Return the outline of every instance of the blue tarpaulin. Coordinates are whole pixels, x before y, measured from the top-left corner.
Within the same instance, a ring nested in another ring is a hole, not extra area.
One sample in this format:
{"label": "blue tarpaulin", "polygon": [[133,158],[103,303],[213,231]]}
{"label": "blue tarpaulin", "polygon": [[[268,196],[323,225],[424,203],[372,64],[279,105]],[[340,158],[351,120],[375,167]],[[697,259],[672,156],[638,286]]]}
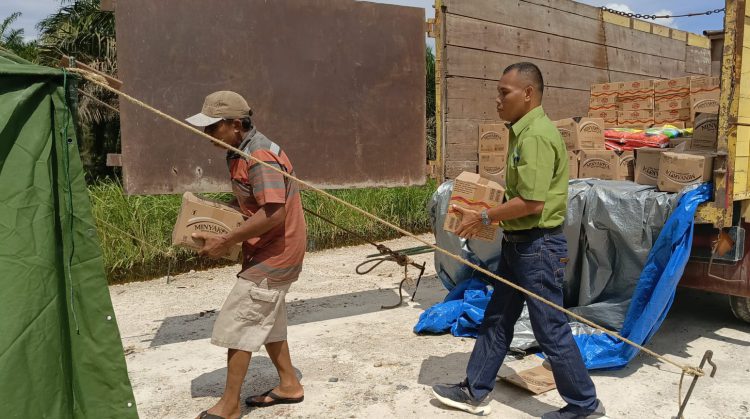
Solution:
{"label": "blue tarpaulin", "polygon": [[[644,344],[656,333],[672,304],[676,288],[689,258],[692,241],[695,213],[699,204],[711,198],[711,184],[704,184],[685,193],[667,220],[649,253],[630,304],[620,333],[625,337],[639,344]],[[457,336],[474,336],[483,318],[484,310],[493,291],[486,289],[486,284],[478,279],[472,279],[460,283],[450,291],[444,302],[435,305],[423,313],[414,329],[414,333],[444,333],[448,331]],[[590,334],[581,333],[575,337],[588,369],[618,368],[626,365],[637,353],[637,349],[604,334]]]}
{"label": "blue tarpaulin", "polygon": [[[620,335],[639,344],[645,344],[656,333],[666,316],[673,302],[677,285],[682,275],[689,258],[692,244],[695,214],[698,205],[710,199],[711,195],[711,184],[705,184],[685,193],[663,228],[648,257],[632,299]],[[580,335],[576,337],[587,367],[591,369],[616,368],[625,366],[639,352],[636,348],[604,334]]]}
{"label": "blue tarpaulin", "polygon": [[484,312],[493,291],[487,287],[487,283],[478,279],[471,279],[460,283],[451,290],[442,302],[431,307],[421,314],[418,322],[414,328],[414,333],[444,333],[450,330],[454,336],[465,337],[476,337],[478,328],[484,318]]}

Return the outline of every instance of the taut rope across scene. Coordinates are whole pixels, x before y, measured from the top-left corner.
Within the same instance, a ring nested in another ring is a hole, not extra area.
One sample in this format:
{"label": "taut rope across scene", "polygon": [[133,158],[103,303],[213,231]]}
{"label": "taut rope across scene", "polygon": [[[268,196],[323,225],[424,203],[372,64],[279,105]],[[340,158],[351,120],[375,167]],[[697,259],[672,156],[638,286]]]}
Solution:
{"label": "taut rope across scene", "polygon": [[217,145],[276,172],[289,179],[307,188],[368,218],[384,225],[404,235],[420,242],[429,248],[461,263],[555,309],[578,321],[629,345],[657,359],[673,366],[680,370],[681,374],[680,383],[678,387],[678,405],[682,405],[682,380],[686,374],[694,377],[692,388],[697,378],[706,375],[701,367],[695,367],[681,363],[666,356],[657,353],[647,348],[593,322],[506,279],[480,266],[468,261],[453,253],[434,244],[427,242],[416,235],[323,190],[303,180],[252,156],[237,148],[224,143],[174,117],[167,114],[109,85],[103,76],[78,68],[68,68],[63,70],[81,75],[85,79],[111,92],[141,108],[149,111]]}

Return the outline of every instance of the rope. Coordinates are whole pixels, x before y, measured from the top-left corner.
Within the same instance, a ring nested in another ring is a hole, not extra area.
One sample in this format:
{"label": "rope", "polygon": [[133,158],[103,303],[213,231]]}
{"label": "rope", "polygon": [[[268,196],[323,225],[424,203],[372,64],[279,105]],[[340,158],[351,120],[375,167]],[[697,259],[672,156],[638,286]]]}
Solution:
{"label": "rope", "polygon": [[85,96],[91,100],[113,111],[114,112],[119,113],[119,109],[118,109],[111,105],[92,95],[79,88],[78,91],[81,94]]}
{"label": "rope", "polygon": [[174,251],[174,247],[169,246],[168,251],[165,251],[153,244],[131,234],[117,227],[112,224],[105,221],[101,218],[96,218],[96,223],[101,223],[110,228],[116,231],[121,234],[125,235],[142,244],[145,244],[153,249],[158,253],[166,257],[168,261],[166,280],[167,284],[171,283],[170,282],[172,265],[173,265],[175,257]]}
{"label": "rope", "polygon": [[88,72],[78,69],[69,69],[103,88],[119,95],[130,102],[186,129],[210,141],[215,144],[253,161],[330,199],[362,215],[416,240],[444,255],[476,270],[522,293],[564,313],[574,319],[612,337],[632,346],[657,359],[674,366],[685,373],[692,376],[704,376],[703,371],[699,368],[683,365],[665,356],[644,347],[620,335],[586,319],[579,315],[520,286],[454,254],[440,247],[426,241],[408,231],[364,210],[282,170],[221,141],[137,99],[91,77]]}
{"label": "rope", "polygon": [[304,211],[340,229],[377,248],[380,249],[380,245],[370,240],[362,235],[355,232],[346,228],[323,216],[307,208],[303,207]]}
{"label": "rope", "polygon": [[119,228],[112,224],[105,221],[101,218],[96,218],[96,223],[101,223],[117,232],[125,235],[137,241],[150,247],[159,253],[170,258],[174,256],[174,250],[170,246],[168,251],[164,251],[164,250],[149,242],[148,242],[141,238],[135,236]]}
{"label": "rope", "polygon": [[[682,406],[682,390],[683,380],[685,376],[685,372],[683,371],[680,377],[678,388],[678,413]],[[679,415],[681,416],[675,419],[684,419],[684,415]]]}

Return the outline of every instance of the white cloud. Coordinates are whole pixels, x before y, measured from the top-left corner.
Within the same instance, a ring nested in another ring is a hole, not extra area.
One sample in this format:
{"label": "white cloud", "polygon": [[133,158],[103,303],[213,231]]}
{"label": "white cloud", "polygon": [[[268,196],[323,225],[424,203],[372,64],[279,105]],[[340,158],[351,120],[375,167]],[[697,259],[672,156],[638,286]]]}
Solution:
{"label": "white cloud", "polygon": [[[635,13],[628,4],[620,3],[607,3],[605,7],[627,13]],[[674,18],[664,18],[660,19],[645,19],[664,26],[675,28],[679,27],[678,26]],[[654,12],[638,12],[638,13],[661,16],[662,15],[673,15],[674,13],[670,10],[665,9],[661,9]]]}
{"label": "white cloud", "polygon": [[620,3],[606,3],[605,7],[626,13],[634,13],[634,12],[628,5]]}
{"label": "white cloud", "polygon": [[[674,18],[670,18],[666,19],[653,19],[652,21],[658,24],[674,28],[678,27],[676,22]],[[671,15],[675,14],[671,11],[666,9],[661,9],[651,14],[658,15]]]}

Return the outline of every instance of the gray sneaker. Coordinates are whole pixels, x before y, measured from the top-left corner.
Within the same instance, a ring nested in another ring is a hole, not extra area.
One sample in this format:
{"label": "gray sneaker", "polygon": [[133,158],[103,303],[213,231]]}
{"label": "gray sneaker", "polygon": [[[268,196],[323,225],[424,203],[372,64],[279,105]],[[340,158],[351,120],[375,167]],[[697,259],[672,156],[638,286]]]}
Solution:
{"label": "gray sneaker", "polygon": [[475,401],[471,396],[468,387],[463,383],[459,384],[447,385],[439,384],[432,387],[434,396],[444,405],[478,415],[488,415],[491,410],[490,406],[481,404],[481,402]]}
{"label": "gray sneaker", "polygon": [[574,411],[578,408],[570,405],[556,411],[546,413],[542,415],[542,419],[589,419],[606,418],[606,412],[602,402],[597,399],[597,407],[592,413],[584,414]]}

